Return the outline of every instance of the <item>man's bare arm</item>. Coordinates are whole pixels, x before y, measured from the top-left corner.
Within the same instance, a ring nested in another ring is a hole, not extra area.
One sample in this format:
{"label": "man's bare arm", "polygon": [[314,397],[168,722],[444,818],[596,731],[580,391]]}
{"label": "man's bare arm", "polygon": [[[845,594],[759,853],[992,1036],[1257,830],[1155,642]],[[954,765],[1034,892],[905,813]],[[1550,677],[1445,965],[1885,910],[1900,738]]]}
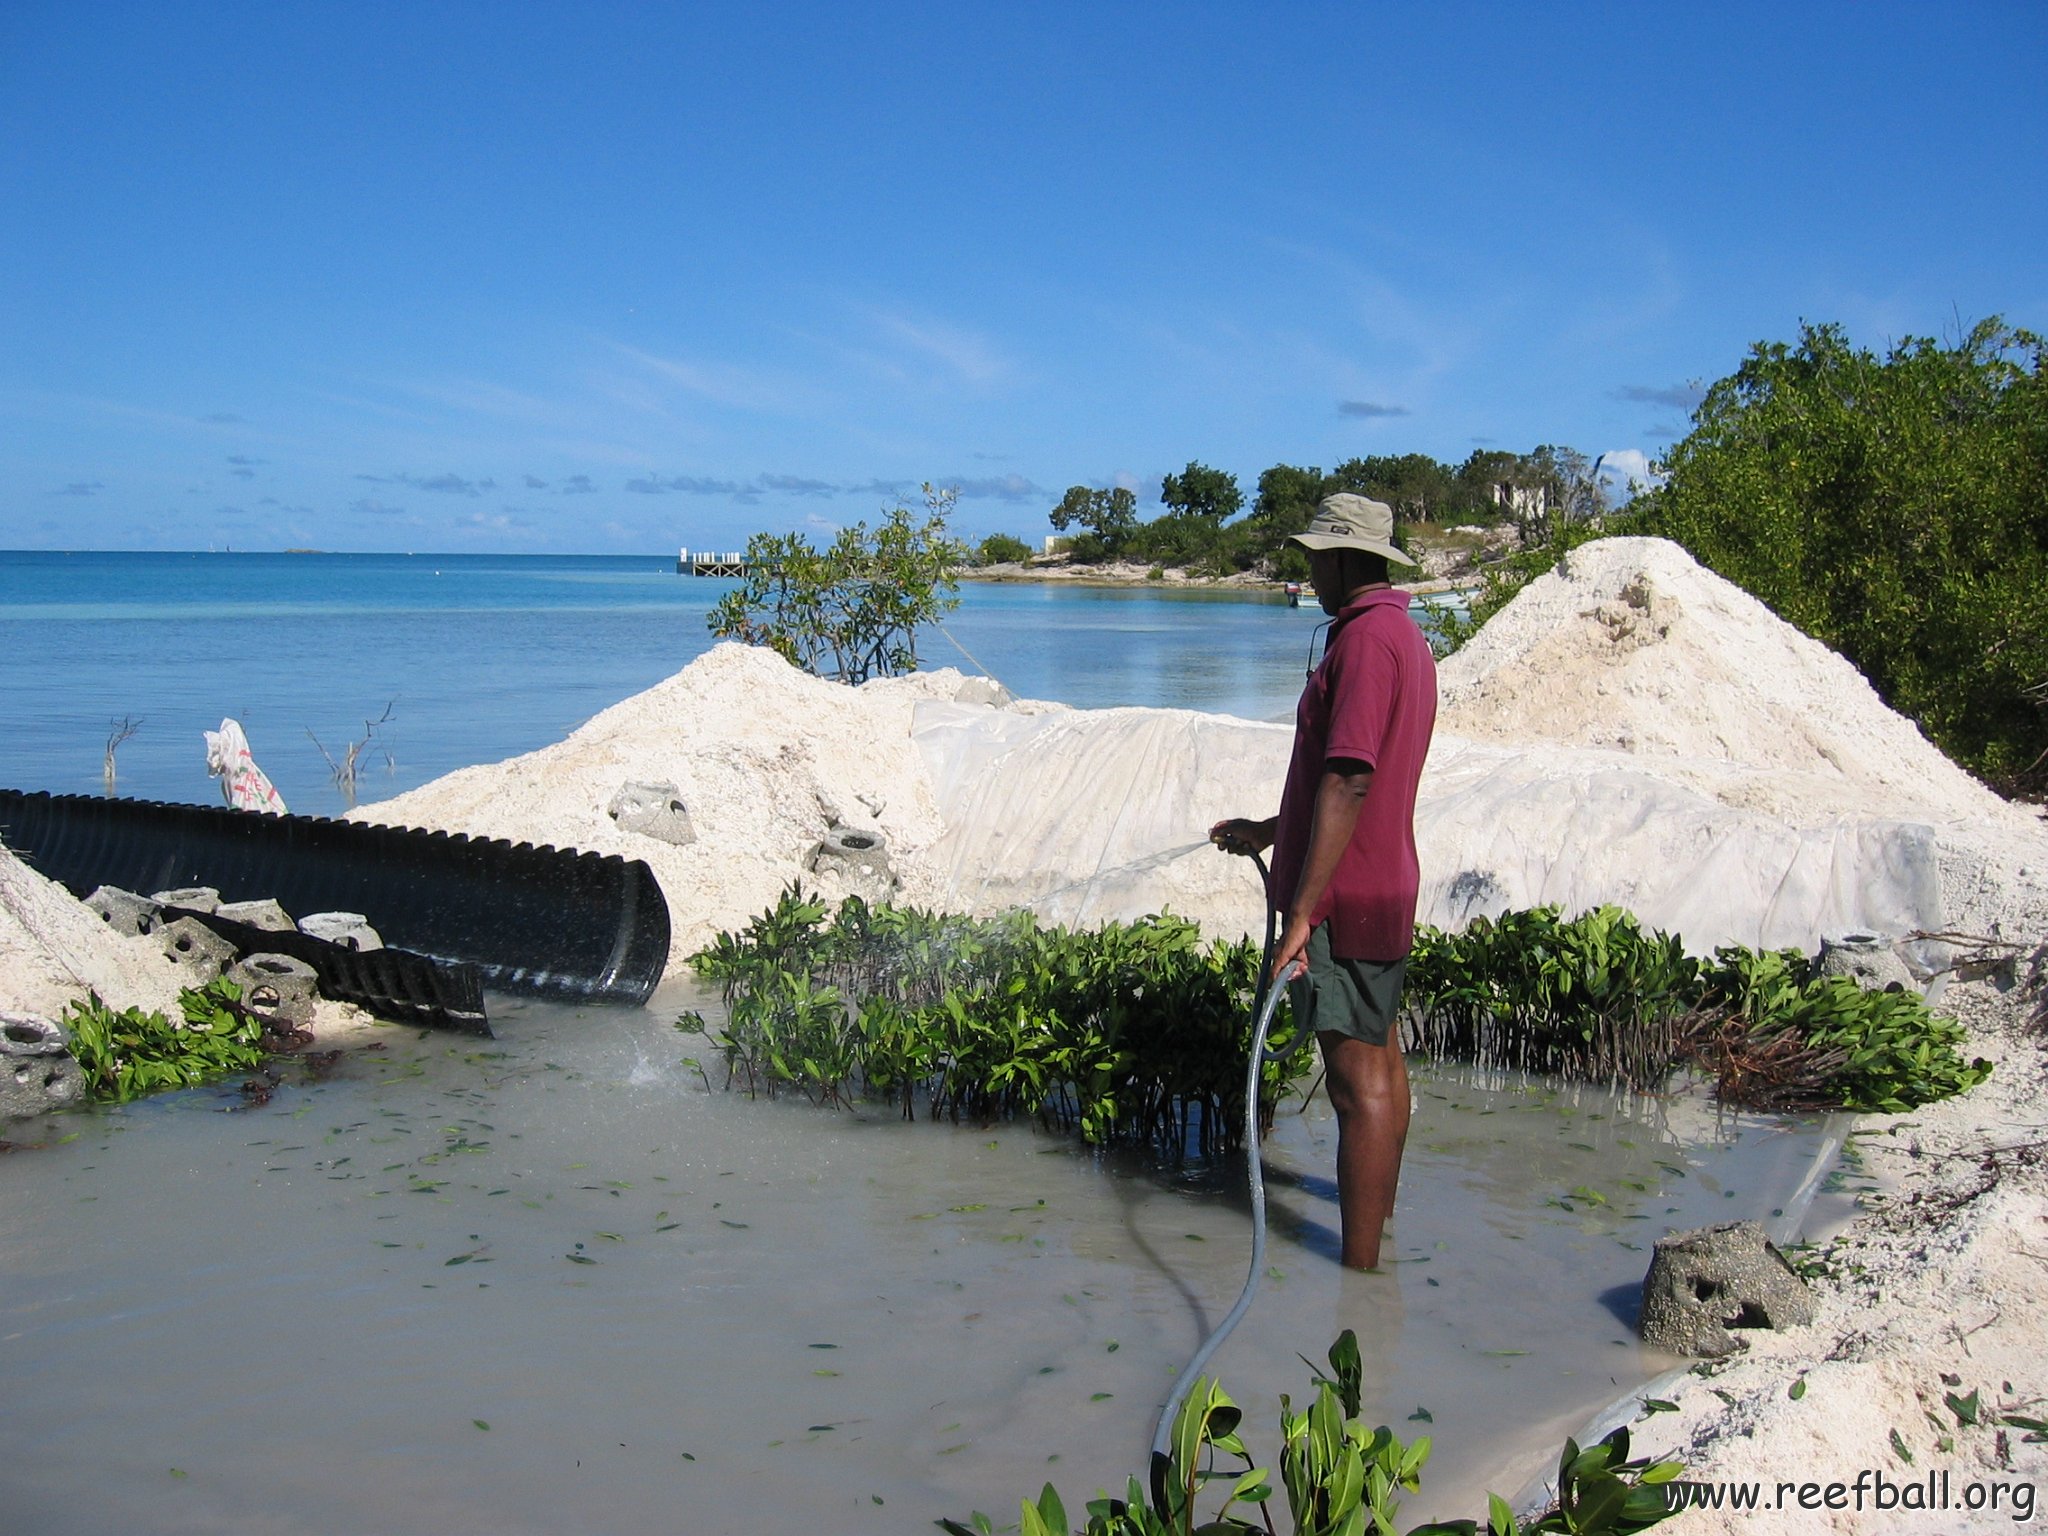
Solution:
{"label": "man's bare arm", "polygon": [[1372,766],[1355,759],[1332,758],[1327,762],[1317,790],[1306,857],[1293,895],[1286,908],[1283,928],[1275,949],[1272,975],[1277,979],[1305,963],[1305,953],[1310,932],[1310,916],[1324,894],[1351,840],[1373,779]]}

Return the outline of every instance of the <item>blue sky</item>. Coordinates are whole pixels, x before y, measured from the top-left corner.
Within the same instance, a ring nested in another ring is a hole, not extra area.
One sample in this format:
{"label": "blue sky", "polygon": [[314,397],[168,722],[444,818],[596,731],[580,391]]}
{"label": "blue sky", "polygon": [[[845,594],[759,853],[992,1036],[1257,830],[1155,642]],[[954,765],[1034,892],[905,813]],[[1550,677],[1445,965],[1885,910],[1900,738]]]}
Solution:
{"label": "blue sky", "polygon": [[1862,344],[1944,333],[1990,314],[2048,331],[2048,8],[2041,5],[1210,5],[100,4],[8,0],[0,25],[0,548],[205,548],[659,553],[865,518],[926,479],[962,486],[959,531],[1037,536],[1067,485],[1128,483],[1152,504],[1159,476],[1197,459],[1253,481],[1270,464],[1562,443],[1636,465],[1683,434],[1693,384],[1730,373],[1751,344],[1835,320]]}

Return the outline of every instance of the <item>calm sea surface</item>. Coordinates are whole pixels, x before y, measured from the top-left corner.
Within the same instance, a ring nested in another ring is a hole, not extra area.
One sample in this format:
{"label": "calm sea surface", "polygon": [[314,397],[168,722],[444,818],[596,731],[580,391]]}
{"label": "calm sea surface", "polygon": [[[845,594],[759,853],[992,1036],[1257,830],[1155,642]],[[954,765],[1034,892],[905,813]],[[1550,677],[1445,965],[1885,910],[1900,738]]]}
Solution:
{"label": "calm sea surface", "polygon": [[[595,713],[667,677],[711,645],[704,614],[733,583],[677,576],[671,557],[0,552],[0,653],[8,731],[0,746],[0,787],[97,794],[109,734],[125,719],[137,729],[117,750],[118,792],[131,797],[217,803],[200,735],[230,715],[242,723],[257,759],[295,811],[332,815],[344,808],[322,750],[338,759],[378,719],[359,792],[365,802],[399,793],[462,766],[501,759],[558,741]],[[1018,694],[1084,706],[1187,706],[1259,719],[1290,718],[1318,611],[1289,608],[1278,594],[967,583],[958,610],[920,640],[923,663],[991,673]]]}

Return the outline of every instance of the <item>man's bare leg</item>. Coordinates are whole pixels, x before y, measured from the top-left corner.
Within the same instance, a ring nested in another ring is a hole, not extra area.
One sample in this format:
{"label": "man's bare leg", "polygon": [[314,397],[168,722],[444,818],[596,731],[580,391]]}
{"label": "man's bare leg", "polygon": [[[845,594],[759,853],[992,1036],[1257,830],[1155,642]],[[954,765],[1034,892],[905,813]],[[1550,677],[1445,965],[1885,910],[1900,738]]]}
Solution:
{"label": "man's bare leg", "polygon": [[1410,1087],[1397,1035],[1379,1047],[1346,1035],[1324,1032],[1318,1034],[1326,1072],[1327,1090],[1338,1120],[1337,1176],[1342,1233],[1341,1262],[1347,1267],[1369,1269],[1378,1267],[1383,1230],[1393,1211],[1410,1113]]}

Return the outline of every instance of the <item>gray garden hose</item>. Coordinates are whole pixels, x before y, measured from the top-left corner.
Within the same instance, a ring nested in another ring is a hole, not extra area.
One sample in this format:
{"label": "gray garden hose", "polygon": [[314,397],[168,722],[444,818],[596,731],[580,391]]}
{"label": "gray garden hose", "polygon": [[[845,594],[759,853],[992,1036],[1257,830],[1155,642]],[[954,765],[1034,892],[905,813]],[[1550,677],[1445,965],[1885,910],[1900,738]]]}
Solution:
{"label": "gray garden hose", "polygon": [[[1154,1508],[1165,1517],[1165,1478],[1170,1462],[1169,1446],[1174,1418],[1202,1369],[1245,1314],[1253,1300],[1263,1270],[1267,1223],[1260,1141],[1260,1096],[1262,1069],[1268,1059],[1267,1036],[1271,1021],[1285,990],[1270,977],[1277,914],[1268,902],[1267,937],[1260,965],[1260,985],[1255,1000],[1255,1019],[1248,1063],[1245,1102],[1246,1123],[1245,1134],[1252,1227],[1252,1246],[1246,1281],[1235,1304],[1189,1359],[1164,1405],[1153,1439],[1150,1468]],[[1260,871],[1262,892],[1267,885],[1267,867],[1255,852],[1250,856]]]}

